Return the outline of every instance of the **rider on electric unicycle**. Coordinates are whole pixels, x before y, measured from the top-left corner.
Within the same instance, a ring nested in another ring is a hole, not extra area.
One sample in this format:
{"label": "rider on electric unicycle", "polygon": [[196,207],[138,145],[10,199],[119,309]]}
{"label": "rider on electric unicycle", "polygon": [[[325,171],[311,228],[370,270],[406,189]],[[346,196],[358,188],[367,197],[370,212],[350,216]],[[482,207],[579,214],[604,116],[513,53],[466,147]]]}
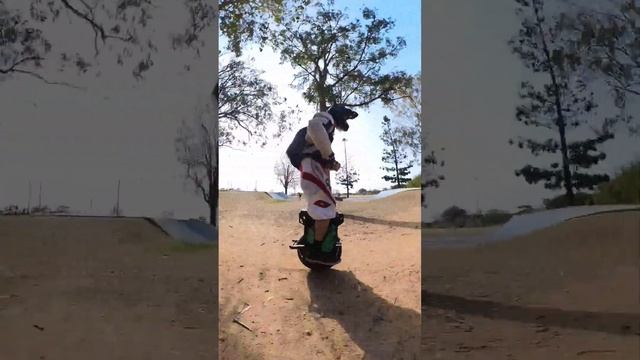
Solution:
{"label": "rider on electric unicycle", "polygon": [[325,239],[332,235],[330,229],[331,221],[336,218],[336,202],[332,195],[330,180],[330,171],[339,171],[340,163],[335,158],[331,145],[333,141],[335,129],[347,131],[349,127],[347,120],[356,118],[358,113],[340,104],[335,104],[326,111],[315,114],[306,127],[299,130],[287,150],[287,154],[293,166],[300,170],[301,178],[300,184],[307,203],[306,211],[313,220],[313,233],[314,241],[308,245],[309,250],[305,252],[305,260],[310,263],[331,266],[339,262],[326,247],[322,246]]}

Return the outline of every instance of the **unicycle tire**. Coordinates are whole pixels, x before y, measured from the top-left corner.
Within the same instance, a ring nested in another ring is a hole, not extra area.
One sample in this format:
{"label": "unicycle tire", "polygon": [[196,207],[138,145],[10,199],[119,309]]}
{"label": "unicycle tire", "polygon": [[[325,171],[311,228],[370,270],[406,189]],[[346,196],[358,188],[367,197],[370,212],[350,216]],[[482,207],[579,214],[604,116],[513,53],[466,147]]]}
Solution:
{"label": "unicycle tire", "polygon": [[[297,253],[299,260],[303,265],[312,270],[318,271],[322,271],[327,270],[333,267],[335,265],[328,265],[308,262],[305,257],[304,254],[304,249],[297,249]],[[341,248],[339,247],[336,249],[337,253],[337,258],[340,259],[341,257]]]}

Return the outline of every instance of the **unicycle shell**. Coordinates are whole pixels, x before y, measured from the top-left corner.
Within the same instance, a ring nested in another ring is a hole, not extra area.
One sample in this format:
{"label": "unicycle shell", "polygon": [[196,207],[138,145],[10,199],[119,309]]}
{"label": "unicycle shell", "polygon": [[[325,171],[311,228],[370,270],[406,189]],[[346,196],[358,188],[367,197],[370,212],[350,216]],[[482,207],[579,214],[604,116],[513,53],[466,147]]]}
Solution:
{"label": "unicycle shell", "polygon": [[[308,262],[305,258],[304,253],[304,249],[297,249],[297,255],[299,260],[303,265],[312,270],[319,271],[327,270],[333,267],[335,265],[328,265],[313,263]],[[341,259],[341,255],[342,251],[341,246],[336,248],[336,255],[338,259]]]}
{"label": "unicycle shell", "polygon": [[[303,265],[312,270],[326,270],[331,268],[336,265],[328,265],[313,263],[308,262],[305,258],[304,254],[305,248],[297,248],[297,255],[299,260]],[[302,238],[295,242],[297,244],[304,244],[304,239],[308,230],[313,227],[313,219],[309,216],[307,212],[303,210],[299,214],[299,223],[305,226],[305,233]],[[336,243],[341,245],[335,247],[335,254],[337,259],[341,259],[342,249],[340,237],[338,236],[336,240]],[[344,216],[341,214],[337,214],[335,218],[331,220],[336,226],[340,226],[344,220]]]}

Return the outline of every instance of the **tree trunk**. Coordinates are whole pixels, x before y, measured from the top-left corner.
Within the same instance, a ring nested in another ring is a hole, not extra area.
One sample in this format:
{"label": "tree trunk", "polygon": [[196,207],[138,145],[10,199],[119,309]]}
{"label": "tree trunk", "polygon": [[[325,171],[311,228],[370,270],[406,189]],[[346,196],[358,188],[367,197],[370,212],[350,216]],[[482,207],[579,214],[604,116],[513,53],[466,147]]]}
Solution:
{"label": "tree trunk", "polygon": [[[210,169],[209,174],[212,174],[209,178],[209,199],[208,203],[209,207],[209,221],[211,225],[217,227],[217,212],[219,200],[219,158],[217,149],[216,147],[215,156],[215,165],[212,165],[213,169]],[[215,146],[218,147],[218,141],[215,141]]]}
{"label": "tree trunk", "polygon": [[541,10],[534,6],[534,10],[536,15],[537,26],[542,39],[543,50],[547,62],[549,66],[549,73],[554,91],[555,105],[557,120],[556,124],[558,128],[560,138],[562,159],[563,181],[568,205],[570,206],[574,205],[575,196],[573,191],[572,176],[570,168],[566,138],[566,127],[560,96],[560,91],[553,65],[550,52],[546,40],[542,26],[542,20],[539,11]]}
{"label": "tree trunk", "polygon": [[210,193],[208,205],[209,209],[209,221],[212,226],[217,226],[217,216],[218,196],[219,198],[218,189],[218,185],[217,168],[214,172],[214,179],[210,182],[209,187],[209,195]]}
{"label": "tree trunk", "polygon": [[324,112],[328,110],[327,103],[327,95],[325,86],[326,82],[326,75],[324,76],[321,74],[319,83],[318,83],[316,87],[316,91],[318,92],[319,110],[320,112]]}
{"label": "tree trunk", "polygon": [[324,90],[319,89],[319,108],[320,112],[324,112],[328,110],[328,108],[326,102],[326,97],[323,91]]}
{"label": "tree trunk", "polygon": [[397,151],[394,144],[393,149],[394,157],[394,161],[396,173],[396,182],[399,189],[400,186],[400,179],[398,166]]}
{"label": "tree trunk", "polygon": [[561,148],[563,164],[563,173],[564,187],[566,192],[567,202],[568,206],[573,206],[575,203],[575,195],[573,189],[572,179],[572,175],[570,169],[566,139],[564,119],[562,118],[559,125],[559,129],[561,144]]}

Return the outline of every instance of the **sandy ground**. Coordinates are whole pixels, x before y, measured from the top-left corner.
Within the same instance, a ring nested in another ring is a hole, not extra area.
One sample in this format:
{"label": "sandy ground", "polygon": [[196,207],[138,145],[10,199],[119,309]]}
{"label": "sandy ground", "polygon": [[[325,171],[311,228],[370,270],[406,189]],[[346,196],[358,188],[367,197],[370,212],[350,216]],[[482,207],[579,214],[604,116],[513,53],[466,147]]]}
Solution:
{"label": "sandy ground", "polygon": [[[422,252],[423,294],[422,350],[424,358],[437,359],[615,359],[624,360],[640,358],[640,212],[595,215],[574,220],[509,241],[474,248],[456,249],[426,249]],[[425,230],[423,236],[438,236],[429,230]]]}
{"label": "sandy ground", "polygon": [[[327,273],[312,273],[299,262],[294,251],[287,248],[292,239],[300,238],[303,228],[297,222],[297,214],[305,201],[277,202],[259,193],[222,192],[220,207],[220,359],[332,359],[418,359],[420,332],[420,233],[418,229],[346,219],[338,231],[344,244],[342,262]],[[364,217],[387,220],[418,222],[420,218],[420,193],[416,191],[396,195],[388,198],[365,203],[339,202],[339,211]],[[248,330],[232,320],[244,309],[238,319],[252,330]]]}
{"label": "sandy ground", "polygon": [[217,270],[214,265],[216,248],[189,250],[175,246],[160,230],[143,220],[117,219],[0,217],[0,359],[62,359],[213,359],[217,351],[216,340],[216,324]]}

